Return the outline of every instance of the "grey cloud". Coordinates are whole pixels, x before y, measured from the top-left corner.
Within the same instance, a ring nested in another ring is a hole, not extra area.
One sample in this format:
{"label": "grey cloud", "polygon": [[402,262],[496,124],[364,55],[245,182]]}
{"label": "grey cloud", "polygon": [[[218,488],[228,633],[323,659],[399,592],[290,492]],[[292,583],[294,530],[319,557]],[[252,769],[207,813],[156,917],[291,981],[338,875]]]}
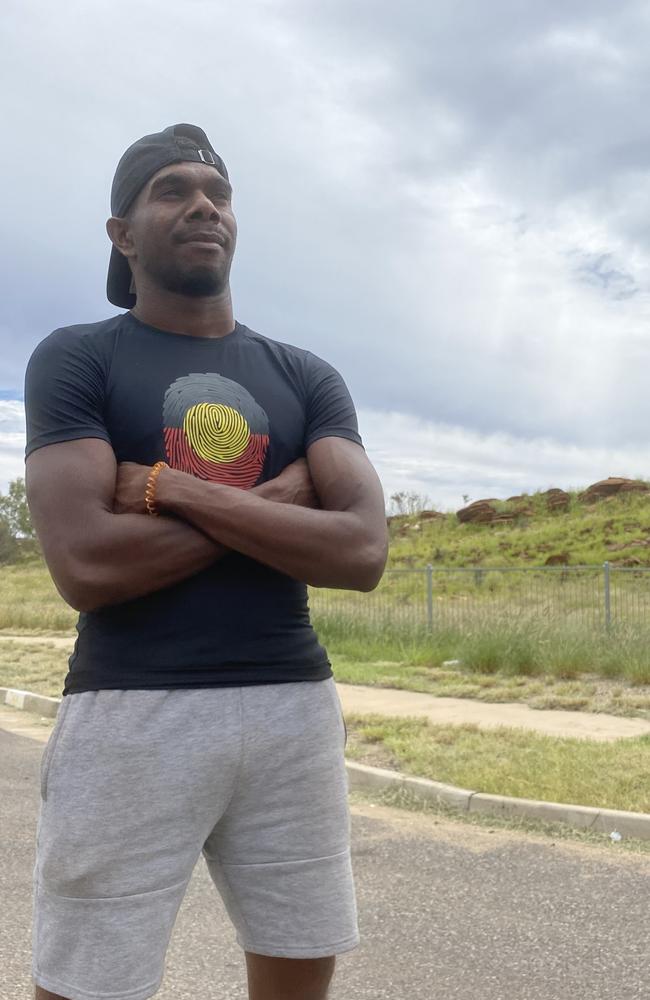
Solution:
{"label": "grey cloud", "polygon": [[406,173],[464,169],[477,162],[492,169],[496,182],[530,200],[564,197],[593,189],[601,192],[619,173],[647,170],[650,156],[650,134],[645,109],[650,73],[645,55],[650,37],[648,6],[641,2],[621,2],[613,12],[611,2],[568,2],[561,5],[508,2],[459,4],[451,0],[433,5],[407,0],[396,10],[393,4],[373,0],[357,3],[301,3],[294,3],[292,13],[303,21],[304,30],[318,36],[320,46],[345,51],[347,58],[362,63],[380,61],[388,68],[383,89],[380,83],[371,94],[350,92],[350,100],[382,122],[387,134],[395,139],[392,152],[395,165]]}
{"label": "grey cloud", "polygon": [[639,292],[639,288],[633,276],[626,272],[617,268],[613,262],[615,257],[610,253],[602,253],[598,254],[580,254],[580,261],[576,267],[576,272],[580,279],[598,288],[615,299],[625,299],[630,298]]}

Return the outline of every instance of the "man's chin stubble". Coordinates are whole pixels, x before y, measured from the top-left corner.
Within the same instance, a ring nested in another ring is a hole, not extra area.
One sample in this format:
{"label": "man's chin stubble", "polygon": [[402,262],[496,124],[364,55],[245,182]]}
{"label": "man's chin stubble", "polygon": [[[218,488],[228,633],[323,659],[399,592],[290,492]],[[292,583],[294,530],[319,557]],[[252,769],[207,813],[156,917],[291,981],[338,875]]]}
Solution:
{"label": "man's chin stubble", "polygon": [[161,283],[167,291],[188,297],[195,298],[213,297],[219,295],[227,287],[228,279],[222,275],[206,269],[197,269],[189,273],[181,274],[163,274]]}

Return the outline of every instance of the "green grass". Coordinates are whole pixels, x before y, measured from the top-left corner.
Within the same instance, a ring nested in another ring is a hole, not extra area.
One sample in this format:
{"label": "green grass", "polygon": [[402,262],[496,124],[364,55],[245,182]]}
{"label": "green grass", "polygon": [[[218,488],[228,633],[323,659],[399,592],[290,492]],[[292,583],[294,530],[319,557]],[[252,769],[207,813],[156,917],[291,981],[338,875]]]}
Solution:
{"label": "green grass", "polygon": [[314,618],[319,637],[333,656],[343,661],[365,663],[376,661],[407,665],[412,678],[414,668],[422,668],[420,675],[426,682],[427,670],[436,672],[446,660],[461,660],[466,671],[474,675],[537,678],[547,676],[560,680],[572,680],[590,674],[636,686],[650,686],[650,630],[621,624],[613,626],[608,633],[604,628],[588,630],[558,622],[521,620],[514,613],[509,618],[436,630],[430,637],[423,632],[412,634],[405,628],[375,627],[353,618],[343,624],[340,619]]}
{"label": "green grass", "polygon": [[395,769],[410,774],[486,793],[650,813],[650,736],[607,742],[552,737],[512,728],[482,730],[474,725],[435,725],[424,719],[393,719],[381,715],[346,715],[348,734],[347,755],[349,759]]}
{"label": "green grass", "polygon": [[[320,638],[330,653],[338,680],[349,683],[377,684],[447,696],[470,697],[490,701],[523,701],[537,708],[572,708],[648,717],[650,710],[650,646],[648,630],[618,623],[608,632],[602,628],[586,629],[550,619],[535,620],[513,613],[494,620],[437,628],[432,635],[401,620],[389,625],[359,612],[375,595],[327,591],[322,594],[341,603],[335,616],[315,607],[313,617]],[[0,632],[45,635],[73,635],[77,615],[60,598],[44,565],[36,560],[4,568],[0,576]],[[20,667],[8,660],[8,650],[0,651],[0,674],[5,685],[25,675],[38,691],[61,683],[67,669],[62,651],[34,652],[43,675],[31,676],[31,654],[20,652]],[[461,667],[444,668],[444,661],[461,660]],[[346,616],[340,609],[348,605],[352,609]]]}
{"label": "green grass", "polygon": [[[562,573],[538,573],[534,587],[528,574],[484,573],[479,584],[474,573],[452,573],[435,577],[434,634],[427,634],[423,575],[406,573],[386,577],[376,592],[365,594],[327,590],[311,591],[312,616],[320,637],[339,668],[341,678],[366,683],[377,682],[417,690],[509,700],[514,697],[541,698],[543,704],[561,707],[601,706],[589,688],[549,692],[544,689],[544,678],[581,685],[594,677],[638,689],[638,709],[645,712],[650,676],[650,628],[625,616],[641,618],[647,589],[650,616],[650,574],[620,576],[613,595],[614,624],[610,630],[578,619],[578,612],[592,598],[602,600],[600,588],[575,589],[573,578],[562,584]],[[430,546],[437,531],[459,542],[451,563],[478,551],[463,549],[467,531],[486,545],[484,563],[496,532],[527,532],[531,540],[556,530],[559,523],[573,523],[572,538],[595,537],[599,529],[633,534],[634,538],[650,531],[645,525],[650,499],[630,493],[587,509],[574,498],[567,514],[544,514],[540,496],[533,500],[539,511],[533,524],[497,528],[460,524],[450,515],[441,521],[421,521],[420,564],[433,558]],[[0,630],[7,633],[72,634],[77,615],[58,594],[43,563],[35,558],[0,570]],[[461,659],[463,667],[451,677],[444,677],[443,661]],[[396,537],[390,556],[398,564],[403,546],[415,542]],[[512,678],[528,678],[530,683],[517,685]],[[406,518],[400,521],[415,526],[416,520]],[[479,680],[494,676],[494,685]],[[593,560],[596,553],[580,553]]]}

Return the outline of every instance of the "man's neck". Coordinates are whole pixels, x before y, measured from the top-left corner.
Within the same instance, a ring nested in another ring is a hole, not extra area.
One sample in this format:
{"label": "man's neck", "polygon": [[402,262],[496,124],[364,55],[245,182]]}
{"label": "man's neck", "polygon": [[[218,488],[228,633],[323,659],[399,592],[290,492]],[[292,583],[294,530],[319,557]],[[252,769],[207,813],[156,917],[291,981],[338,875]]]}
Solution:
{"label": "man's neck", "polygon": [[166,331],[198,337],[213,338],[220,338],[232,332],[235,326],[230,290],[228,286],[224,291],[213,297],[194,298],[167,292],[157,291],[155,295],[148,295],[144,290],[138,293],[137,302],[131,312],[140,321],[149,325]]}

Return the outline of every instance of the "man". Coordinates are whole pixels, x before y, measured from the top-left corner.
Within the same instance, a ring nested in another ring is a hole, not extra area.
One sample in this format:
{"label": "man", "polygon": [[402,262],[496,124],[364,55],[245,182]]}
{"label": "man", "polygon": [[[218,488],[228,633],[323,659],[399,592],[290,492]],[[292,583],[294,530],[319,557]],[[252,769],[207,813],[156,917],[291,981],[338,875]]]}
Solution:
{"label": "man", "polygon": [[228,278],[237,234],[226,167],[200,128],[179,124],[133,143],[119,162],[112,188],[108,298],[128,311],[106,321],[56,330],[35,348],[26,376],[28,502],[48,566],[64,600],[81,612],[59,715],[43,757],[34,888],[34,974],[37,1000],[142,1000],[158,990],[171,929],[195,864],[202,852],[244,949],[250,1000],[321,1000],[327,996],[336,956],[360,943],[350,853],[343,719],[329,661],[309,622],[306,585],[368,591],[378,585],[388,551],[383,492],[361,445],[353,404],[339,373],[309,352],[265,338],[234,321]]}

